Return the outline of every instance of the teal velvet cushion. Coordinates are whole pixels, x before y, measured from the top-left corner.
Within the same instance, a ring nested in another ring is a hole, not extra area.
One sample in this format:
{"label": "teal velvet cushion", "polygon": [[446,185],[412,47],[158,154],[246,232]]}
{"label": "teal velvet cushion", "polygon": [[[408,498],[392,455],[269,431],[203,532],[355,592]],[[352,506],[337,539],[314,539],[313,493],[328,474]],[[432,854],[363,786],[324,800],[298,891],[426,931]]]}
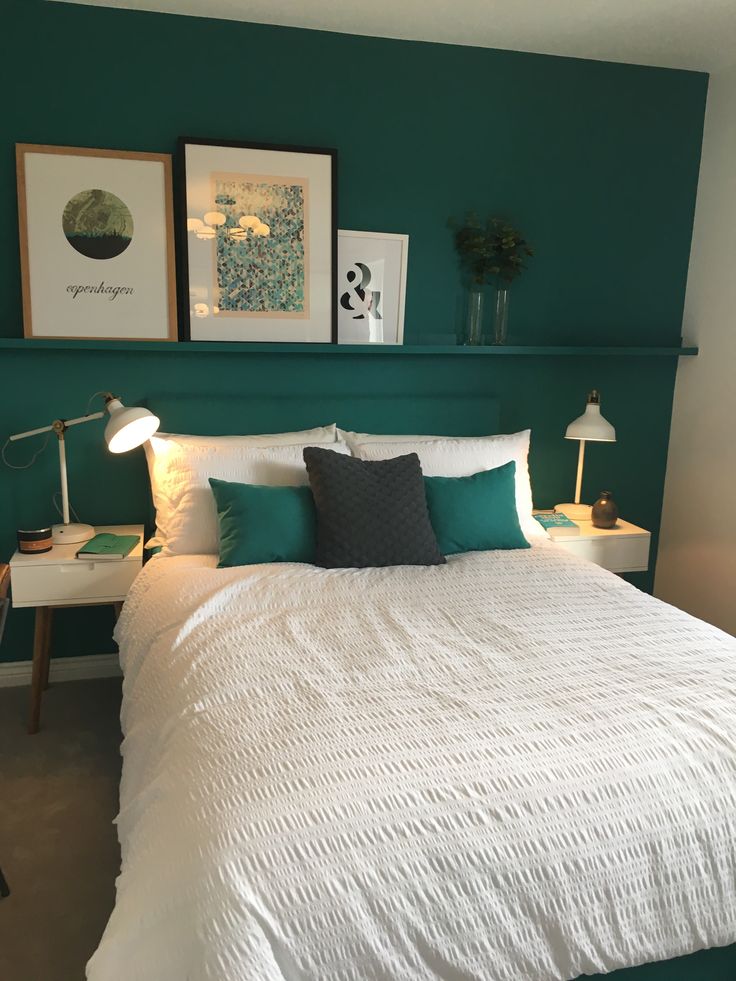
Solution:
{"label": "teal velvet cushion", "polygon": [[516,504],[515,477],[516,465],[513,461],[499,467],[464,477],[424,477],[428,510],[440,550],[445,555],[474,551],[501,549],[517,549],[531,547],[521,531]]}
{"label": "teal velvet cushion", "polygon": [[232,482],[209,478],[217,507],[219,534],[219,568],[274,562],[314,563],[316,536],[316,518],[312,494],[308,486],[267,486]]}

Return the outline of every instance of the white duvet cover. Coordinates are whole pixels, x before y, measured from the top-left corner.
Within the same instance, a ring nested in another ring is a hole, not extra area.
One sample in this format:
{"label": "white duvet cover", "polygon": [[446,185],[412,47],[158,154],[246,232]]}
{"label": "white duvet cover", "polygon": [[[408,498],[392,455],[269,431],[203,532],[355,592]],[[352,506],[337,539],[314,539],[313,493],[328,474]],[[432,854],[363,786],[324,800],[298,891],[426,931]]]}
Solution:
{"label": "white duvet cover", "polygon": [[544,542],[529,550],[461,555],[443,567],[328,571],[293,564],[216,571],[214,558],[156,558],[149,563],[134,586],[117,628],[124,668],[124,762],[119,823],[123,860],[115,910],[87,973],[92,981],[397,981],[551,981],[674,956],[736,941],[736,641],[636,590],[613,576]]}

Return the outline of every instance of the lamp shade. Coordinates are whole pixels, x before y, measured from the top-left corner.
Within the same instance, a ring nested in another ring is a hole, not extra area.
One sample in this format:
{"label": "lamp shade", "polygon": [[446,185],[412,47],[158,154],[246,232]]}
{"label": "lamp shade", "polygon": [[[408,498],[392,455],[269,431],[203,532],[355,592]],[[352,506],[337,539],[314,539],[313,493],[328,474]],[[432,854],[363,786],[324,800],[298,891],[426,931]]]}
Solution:
{"label": "lamp shade", "polygon": [[600,395],[594,390],[589,394],[585,412],[568,425],[564,438],[570,439],[611,442],[616,441],[616,434],[615,429],[600,413]]}
{"label": "lamp shade", "polygon": [[125,407],[116,397],[108,400],[106,407],[110,417],[106,426],[104,436],[109,450],[114,453],[122,453],[140,446],[152,435],[158,430],[161,420],[148,410],[142,407]]}

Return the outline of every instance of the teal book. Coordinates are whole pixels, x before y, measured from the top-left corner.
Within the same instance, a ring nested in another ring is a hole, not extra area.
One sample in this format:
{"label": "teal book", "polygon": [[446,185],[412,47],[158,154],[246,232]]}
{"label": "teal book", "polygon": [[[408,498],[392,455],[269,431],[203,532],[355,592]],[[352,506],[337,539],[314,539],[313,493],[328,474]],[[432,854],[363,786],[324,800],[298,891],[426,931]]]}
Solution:
{"label": "teal book", "polygon": [[535,520],[547,531],[550,532],[554,531],[555,535],[572,535],[579,534],[580,529],[578,525],[561,512],[534,513]]}
{"label": "teal book", "polygon": [[118,535],[111,533],[102,533],[96,535],[82,546],[77,552],[76,557],[81,559],[112,560],[125,558],[133,549],[141,537],[137,535]]}

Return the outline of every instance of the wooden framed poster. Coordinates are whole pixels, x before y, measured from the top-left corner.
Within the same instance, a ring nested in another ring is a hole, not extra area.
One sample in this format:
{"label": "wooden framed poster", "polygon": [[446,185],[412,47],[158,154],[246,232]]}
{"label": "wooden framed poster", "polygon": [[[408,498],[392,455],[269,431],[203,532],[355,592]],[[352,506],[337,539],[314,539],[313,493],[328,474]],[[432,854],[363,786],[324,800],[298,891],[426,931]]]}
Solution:
{"label": "wooden framed poster", "polygon": [[171,155],[85,148],[18,144],[16,150],[24,327],[24,336],[34,338],[125,340],[177,340]]}
{"label": "wooden framed poster", "polygon": [[188,311],[188,339],[204,341],[297,342],[328,343],[336,340],[336,151],[331,149],[180,138],[183,278],[182,307]]}

